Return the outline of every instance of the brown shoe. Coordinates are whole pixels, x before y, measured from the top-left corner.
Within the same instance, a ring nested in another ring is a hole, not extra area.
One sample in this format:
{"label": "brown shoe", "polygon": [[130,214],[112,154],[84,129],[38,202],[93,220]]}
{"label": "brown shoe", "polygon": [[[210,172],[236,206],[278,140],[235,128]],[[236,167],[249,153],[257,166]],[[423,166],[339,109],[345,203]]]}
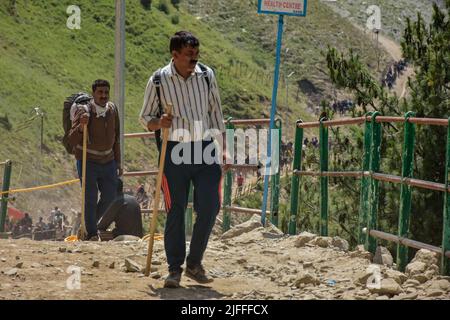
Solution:
{"label": "brown shoe", "polygon": [[201,284],[213,282],[213,279],[210,277],[208,277],[202,265],[197,265],[195,266],[186,266],[185,275]]}
{"label": "brown shoe", "polygon": [[178,288],[180,287],[181,275],[181,271],[171,271],[167,277],[166,278],[164,284],[164,288]]}

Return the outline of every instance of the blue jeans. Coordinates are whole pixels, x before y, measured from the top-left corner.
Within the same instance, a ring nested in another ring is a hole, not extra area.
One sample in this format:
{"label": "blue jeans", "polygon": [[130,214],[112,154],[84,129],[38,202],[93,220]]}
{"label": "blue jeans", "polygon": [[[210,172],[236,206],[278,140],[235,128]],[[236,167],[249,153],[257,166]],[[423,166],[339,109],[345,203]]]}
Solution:
{"label": "blue jeans", "polygon": [[[85,223],[88,235],[88,238],[97,235],[97,223],[113,200],[115,199],[117,192],[117,168],[116,163],[114,160],[108,163],[103,164],[87,161],[86,166],[86,182],[85,205]],[[82,172],[82,161],[77,159],[77,170],[81,182]],[[98,202],[98,194],[100,191],[100,199]]]}

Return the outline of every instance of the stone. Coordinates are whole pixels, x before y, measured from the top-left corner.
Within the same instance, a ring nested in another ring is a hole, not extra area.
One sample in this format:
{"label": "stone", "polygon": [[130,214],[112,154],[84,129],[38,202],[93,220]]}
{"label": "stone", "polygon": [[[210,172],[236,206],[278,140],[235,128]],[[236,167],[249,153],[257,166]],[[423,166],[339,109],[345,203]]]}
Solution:
{"label": "stone", "polygon": [[366,270],[358,272],[355,276],[356,280],[357,283],[361,284],[366,285],[367,281],[373,274],[372,270],[369,269],[371,268],[367,268]]}
{"label": "stone", "polygon": [[421,283],[418,281],[413,279],[409,279],[404,282],[403,287],[407,288],[408,287],[414,287],[412,288],[418,287]]}
{"label": "stone", "polygon": [[350,257],[353,258],[360,258],[370,260],[372,259],[372,254],[369,252],[365,250],[364,245],[358,245],[355,250],[355,251],[350,252]]}
{"label": "stone", "polygon": [[317,237],[309,242],[309,243],[323,248],[327,248],[331,246],[332,244],[332,239],[329,237]]}
{"label": "stone", "polygon": [[372,293],[376,293],[382,295],[396,295],[402,292],[402,290],[400,286],[395,280],[388,278],[386,279],[382,279],[379,287],[372,285],[368,286],[369,291]]}
{"label": "stone", "polygon": [[31,268],[37,268],[35,269],[40,268],[43,266],[40,264],[35,262],[31,264]]}
{"label": "stone", "polygon": [[347,241],[339,237],[333,237],[332,240],[332,246],[333,246],[341,250],[341,251],[345,251],[345,252],[349,250],[349,245]]}
{"label": "stone", "polygon": [[427,297],[437,297],[443,295],[444,293],[443,291],[434,289],[434,290],[427,291],[426,294]]}
{"label": "stone", "polygon": [[160,273],[158,272],[152,272],[150,275],[151,278],[156,279],[160,279],[162,277]]}
{"label": "stone", "polygon": [[23,266],[23,262],[20,262],[16,264],[15,267],[16,268],[21,269]]}
{"label": "stone", "polygon": [[126,272],[140,272],[142,271],[142,267],[136,262],[132,260],[127,258],[126,260],[125,258],[125,268]]}
{"label": "stone", "polygon": [[94,260],[92,266],[92,267],[97,268],[99,268],[100,264],[101,263],[97,260]]}
{"label": "stone", "polygon": [[301,232],[296,238],[294,244],[295,247],[302,247],[306,245],[306,243],[307,243],[314,239],[317,235],[307,232]]}
{"label": "stone", "polygon": [[387,278],[391,278],[396,281],[399,285],[401,285],[408,279],[406,275],[401,272],[395,270],[389,269],[388,268],[385,272],[385,274]]}
{"label": "stone", "polygon": [[18,269],[17,268],[13,268],[11,269],[3,274],[5,274],[5,275],[9,276],[13,276],[17,275],[18,271]]}
{"label": "stone", "polygon": [[1,258],[2,263],[3,262],[6,262],[6,259],[5,258]]}
{"label": "stone", "polygon": [[389,300],[389,297],[385,295],[381,295],[383,296],[379,296],[374,299],[376,300]]}
{"label": "stone", "polygon": [[120,241],[118,242],[127,241],[139,241],[142,239],[136,236],[128,235],[119,235],[112,240],[115,241]]}
{"label": "stone", "polygon": [[245,258],[241,258],[236,261],[238,264],[246,264],[247,262],[247,260]]}
{"label": "stone", "polygon": [[64,247],[59,247],[58,251],[62,253],[66,252],[67,249]]}
{"label": "stone", "polygon": [[450,282],[446,280],[432,280],[428,285],[428,289],[441,290],[445,292],[448,291],[450,291]]}
{"label": "stone", "polygon": [[112,262],[109,266],[110,269],[114,269],[115,267],[115,262]]}
{"label": "stone", "polygon": [[393,258],[391,254],[387,248],[380,246],[378,246],[375,254],[373,260],[374,263],[382,265],[391,266],[393,265]]}
{"label": "stone", "polygon": [[425,274],[417,274],[413,276],[412,275],[412,279],[416,280],[422,284],[426,282],[431,279]]}
{"label": "stone", "polygon": [[410,277],[411,277],[418,274],[422,274],[425,272],[427,265],[423,262],[419,261],[415,261],[408,264],[405,269],[405,274]]}
{"label": "stone", "polygon": [[300,288],[300,285],[303,284],[305,285],[310,284],[316,285],[320,283],[320,282],[317,278],[312,275],[308,273],[300,273],[302,274],[298,275],[294,281],[294,285],[298,288]]}
{"label": "stone", "polygon": [[224,239],[229,239],[243,234],[251,231],[262,226],[261,223],[261,219],[259,215],[254,214],[249,220],[241,224],[235,226],[229,230],[222,234],[221,238]]}
{"label": "stone", "polygon": [[424,263],[428,267],[434,264],[435,265],[439,264],[439,259],[438,254],[429,250],[425,249],[420,249],[416,254],[414,258],[411,262],[413,263],[419,261]]}
{"label": "stone", "polygon": [[411,292],[413,293],[400,294],[392,298],[392,300],[413,300],[417,299],[418,295],[418,293],[416,292]]}
{"label": "stone", "polygon": [[20,260],[20,256],[16,256],[15,258],[16,260]]}

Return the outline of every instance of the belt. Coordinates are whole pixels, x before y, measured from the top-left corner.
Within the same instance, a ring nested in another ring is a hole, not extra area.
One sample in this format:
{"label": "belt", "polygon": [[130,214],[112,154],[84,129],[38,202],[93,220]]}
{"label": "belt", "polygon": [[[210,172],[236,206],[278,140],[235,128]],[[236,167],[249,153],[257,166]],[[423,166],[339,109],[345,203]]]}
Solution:
{"label": "belt", "polygon": [[[94,150],[87,148],[87,150],[86,151],[91,154],[102,156],[105,156],[110,154],[110,153],[114,150],[110,149],[104,151],[100,151]],[[77,149],[83,150],[82,146],[81,145],[77,145]]]}

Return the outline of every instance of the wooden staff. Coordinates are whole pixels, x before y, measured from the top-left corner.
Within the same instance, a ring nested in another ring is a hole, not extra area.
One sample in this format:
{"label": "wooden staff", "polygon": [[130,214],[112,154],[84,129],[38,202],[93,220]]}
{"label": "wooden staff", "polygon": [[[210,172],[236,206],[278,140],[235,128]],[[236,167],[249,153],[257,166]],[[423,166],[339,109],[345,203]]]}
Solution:
{"label": "wooden staff", "polygon": [[[151,269],[152,256],[153,252],[154,237],[159,209],[160,197],[162,178],[164,170],[164,166],[166,154],[167,144],[169,133],[169,128],[163,128],[163,138],[160,157],[159,162],[159,169],[157,179],[154,201],[153,212],[150,227],[150,235],[149,237],[147,261],[145,272],[145,276],[149,276]],[[168,104],[166,110],[166,114],[170,115],[172,111],[172,105]]]}
{"label": "wooden staff", "polygon": [[87,134],[88,136],[87,129],[87,124],[83,125],[83,141],[82,162],[82,188],[81,209],[81,219],[80,240],[84,240],[87,235],[87,233],[85,223],[85,204],[86,182],[86,170],[87,148]]}

